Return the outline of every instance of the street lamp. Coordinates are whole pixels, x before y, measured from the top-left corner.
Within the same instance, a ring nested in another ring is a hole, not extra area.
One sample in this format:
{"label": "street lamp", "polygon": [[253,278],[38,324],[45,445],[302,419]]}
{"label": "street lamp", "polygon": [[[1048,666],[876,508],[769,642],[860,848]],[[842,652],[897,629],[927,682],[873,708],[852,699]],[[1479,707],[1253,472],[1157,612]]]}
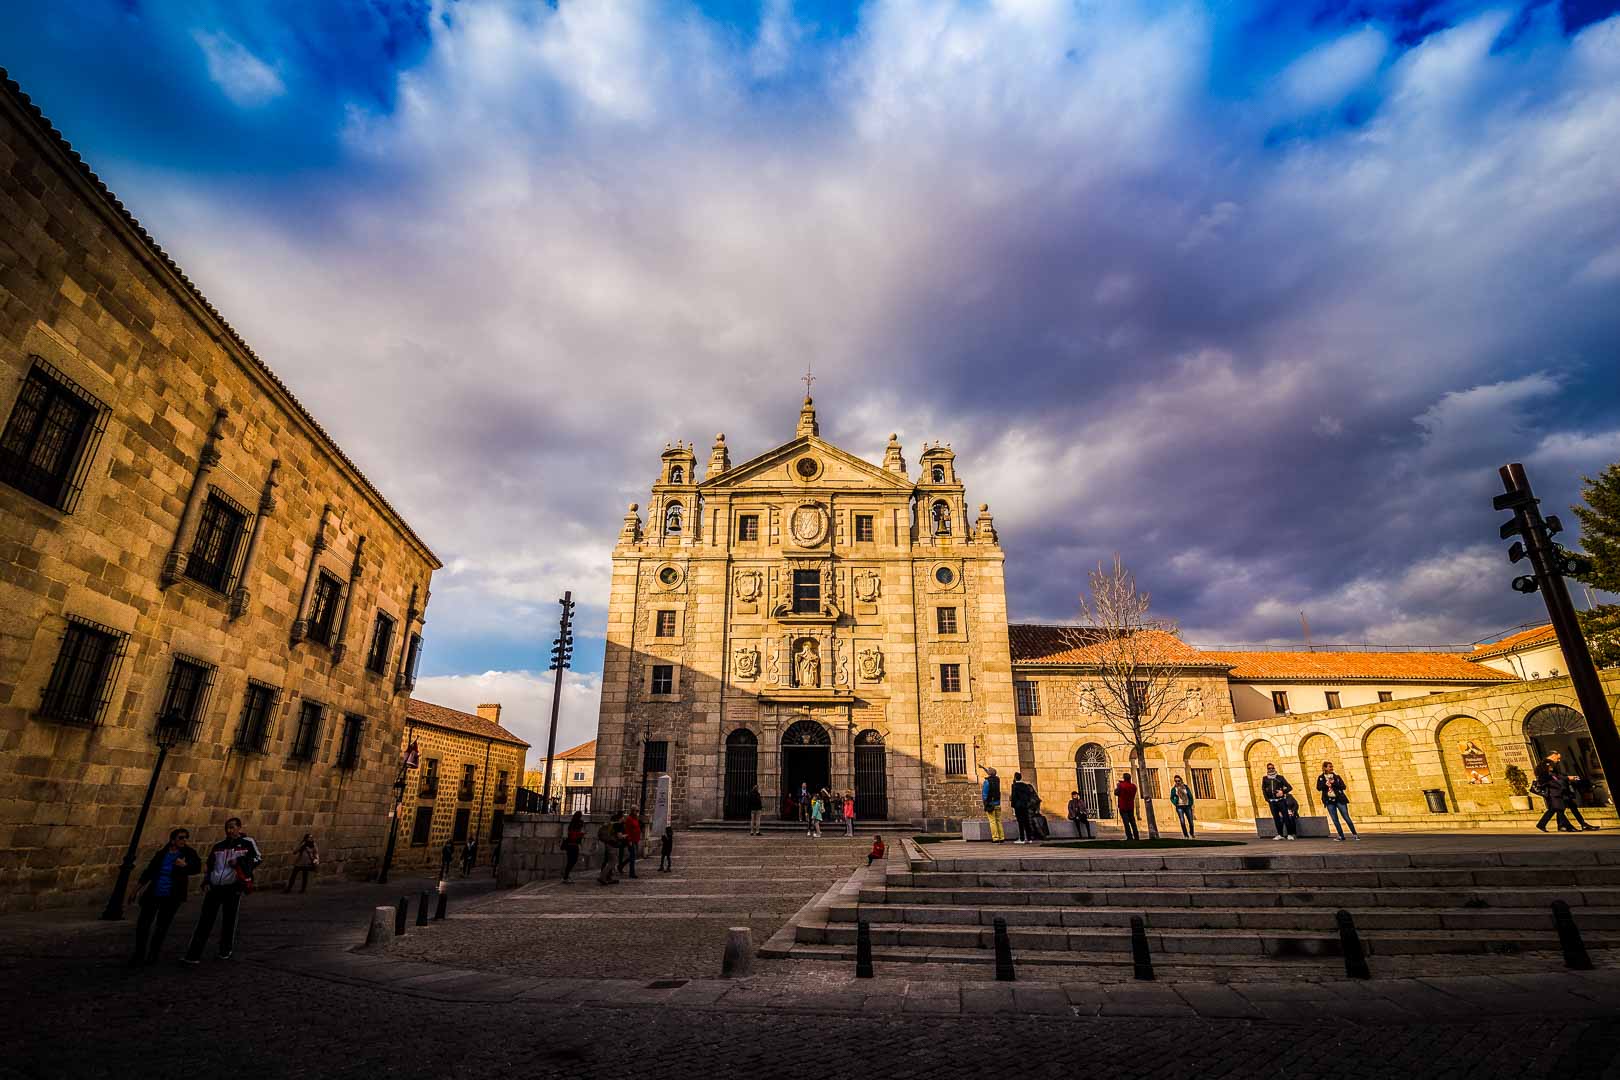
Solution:
{"label": "street lamp", "polygon": [[552,705],[542,792],[542,813],[548,812],[551,788],[563,672],[569,668],[573,643],[572,622],[575,606],[570,589],[558,601],[561,607],[558,637],[554,639],[549,670],[555,672]]}
{"label": "street lamp", "polygon": [[401,760],[397,776],[393,786],[394,800],[390,816],[390,828],[384,856],[378,879],[378,884],[386,884],[389,879],[389,873],[396,848],[399,819],[406,787],[407,770],[417,768],[418,750],[414,739],[408,746]]}
{"label": "street lamp", "polygon": [[178,743],[184,732],[185,725],[183,717],[174,709],[159,717],[155,732],[158,753],[139,814],[113,890],[100,917],[105,920],[121,920],[124,915],[124,901],[137,857],[140,842],[163,765],[170,750]]}

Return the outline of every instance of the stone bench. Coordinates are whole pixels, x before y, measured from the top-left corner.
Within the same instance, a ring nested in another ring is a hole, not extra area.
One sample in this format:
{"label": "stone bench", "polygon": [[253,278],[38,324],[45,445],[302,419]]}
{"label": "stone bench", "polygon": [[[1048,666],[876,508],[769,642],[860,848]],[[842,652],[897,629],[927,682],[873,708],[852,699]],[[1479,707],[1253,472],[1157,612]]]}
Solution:
{"label": "stone bench", "polygon": [[[1335,834],[1328,817],[1299,815],[1295,818],[1296,834],[1301,837],[1327,837]],[[1254,818],[1256,834],[1263,839],[1277,835],[1276,824],[1272,816]]]}
{"label": "stone bench", "polygon": [[[990,841],[989,825],[984,817],[962,819],[961,833],[963,841]],[[1075,823],[1066,819],[1056,819],[1048,816],[1047,821],[1051,839],[1073,839],[1078,837]],[[1014,840],[1017,835],[1017,826],[1016,819],[1010,815],[1003,818],[1004,833]],[[1095,821],[1087,823],[1091,826],[1091,836],[1095,836]]]}

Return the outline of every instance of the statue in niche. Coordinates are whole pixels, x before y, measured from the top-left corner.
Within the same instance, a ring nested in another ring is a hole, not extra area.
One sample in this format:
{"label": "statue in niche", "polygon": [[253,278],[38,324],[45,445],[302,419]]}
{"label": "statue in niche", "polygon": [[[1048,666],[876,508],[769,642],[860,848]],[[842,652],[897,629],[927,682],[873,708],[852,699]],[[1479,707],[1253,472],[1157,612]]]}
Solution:
{"label": "statue in niche", "polygon": [[794,658],[796,685],[802,688],[818,687],[820,683],[820,661],[818,648],[814,642],[807,639],[802,642]]}
{"label": "statue in niche", "polygon": [[760,672],[760,660],[758,650],[752,646],[738,647],[734,652],[734,667],[736,675],[739,679],[750,680],[757,678]]}
{"label": "statue in niche", "polygon": [[875,646],[870,648],[862,650],[859,655],[859,670],[861,678],[867,682],[876,682],[882,680],[884,671],[883,663],[884,659],[880,649]]}

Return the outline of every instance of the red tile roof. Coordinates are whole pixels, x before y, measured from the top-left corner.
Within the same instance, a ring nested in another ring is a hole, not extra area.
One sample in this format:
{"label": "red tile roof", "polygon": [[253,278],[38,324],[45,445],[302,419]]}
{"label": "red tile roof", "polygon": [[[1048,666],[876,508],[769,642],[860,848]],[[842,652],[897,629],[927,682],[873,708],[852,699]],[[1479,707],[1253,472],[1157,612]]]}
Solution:
{"label": "red tile roof", "polygon": [[1550,623],[1512,634],[1493,642],[1478,645],[1466,655],[1473,661],[1507,654],[1523,649],[1558,643],[1556,633]]}
{"label": "red tile roof", "polygon": [[1201,654],[1217,663],[1232,665],[1229,678],[1240,681],[1279,680],[1326,681],[1330,680],[1480,683],[1518,681],[1512,674],[1476,664],[1458,654],[1439,652],[1371,652],[1289,651],[1211,652]]}
{"label": "red tile roof", "polygon": [[473,714],[463,712],[418,699],[412,698],[409,703],[407,715],[408,723],[424,724],[481,738],[513,744],[528,748],[529,744],[498,724]]}
{"label": "red tile roof", "polygon": [[557,760],[593,760],[595,756],[596,740],[591,741],[557,753]]}
{"label": "red tile roof", "polygon": [[[1103,632],[1090,627],[1024,624],[1009,625],[1011,653],[1014,663],[1037,664],[1095,664],[1103,660],[1106,643]],[[1140,635],[1147,647],[1148,662],[1195,666],[1218,667],[1219,661],[1205,662],[1203,655],[1172,634],[1162,631],[1142,631]]]}

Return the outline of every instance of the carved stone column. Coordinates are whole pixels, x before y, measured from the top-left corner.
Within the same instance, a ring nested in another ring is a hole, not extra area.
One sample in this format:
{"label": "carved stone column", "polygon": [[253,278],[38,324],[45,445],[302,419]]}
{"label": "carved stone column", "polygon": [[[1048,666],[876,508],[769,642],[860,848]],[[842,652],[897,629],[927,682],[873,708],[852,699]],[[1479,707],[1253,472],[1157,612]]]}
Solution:
{"label": "carved stone column", "polygon": [[234,620],[245,613],[251,598],[250,582],[254,571],[264,522],[277,506],[275,496],[276,476],[280,463],[279,459],[272,459],[258,506],[258,511],[252,524],[236,587],[232,593],[229,606],[229,617]]}
{"label": "carved stone column", "polygon": [[161,585],[166,588],[180,579],[184,574],[194,540],[202,505],[208,489],[208,478],[220,462],[221,457],[218,447],[224,424],[229,414],[227,409],[220,407],[216,412],[200,453],[199,462],[174,541],[166,558],[161,577]]}
{"label": "carved stone column", "polygon": [[293,644],[299,643],[307,637],[309,621],[309,605],[318,570],[319,560],[327,545],[326,535],[332,513],[332,507],[329,503],[324,506],[314,541],[299,604],[297,617],[293,624],[290,637]]}
{"label": "carved stone column", "polygon": [[362,535],[357,541],[348,583],[343,590],[339,602],[341,606],[334,644],[332,651],[332,660],[334,664],[341,663],[347,651],[346,636],[353,596],[363,569],[363,553],[366,537]]}

